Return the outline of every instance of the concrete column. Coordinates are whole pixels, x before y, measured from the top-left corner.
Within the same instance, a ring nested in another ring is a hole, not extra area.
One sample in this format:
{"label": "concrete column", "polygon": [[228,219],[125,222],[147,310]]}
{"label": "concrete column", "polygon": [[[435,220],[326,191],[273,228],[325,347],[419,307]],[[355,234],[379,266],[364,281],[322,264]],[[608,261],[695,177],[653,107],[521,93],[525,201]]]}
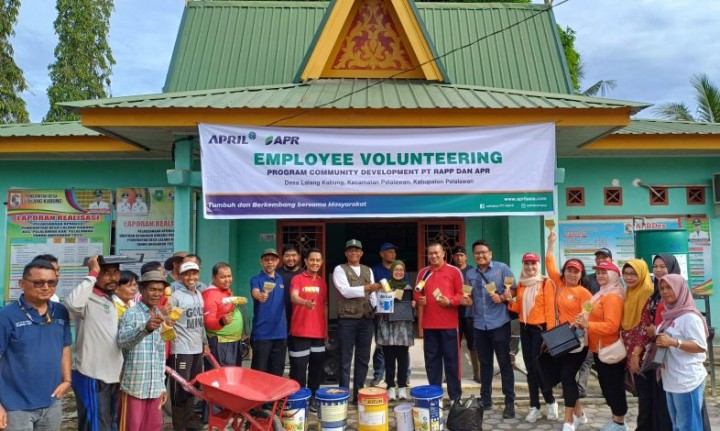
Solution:
{"label": "concrete column", "polygon": [[180,181],[173,181],[171,177],[171,172],[168,171],[169,182],[175,186],[175,197],[174,206],[175,216],[174,239],[174,246],[175,250],[192,251],[194,246],[193,229],[193,189],[189,179],[190,172],[192,171],[192,155],[194,142],[193,138],[188,137],[175,142],[174,149],[175,167],[174,171],[175,175],[180,173],[188,180]]}

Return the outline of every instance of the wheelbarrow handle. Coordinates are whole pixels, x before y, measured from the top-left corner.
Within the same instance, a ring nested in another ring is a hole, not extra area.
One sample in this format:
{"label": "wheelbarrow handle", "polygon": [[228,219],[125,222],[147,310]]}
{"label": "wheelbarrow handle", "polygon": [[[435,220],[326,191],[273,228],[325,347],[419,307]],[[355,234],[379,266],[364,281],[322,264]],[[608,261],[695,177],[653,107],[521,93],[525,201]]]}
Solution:
{"label": "wheelbarrow handle", "polygon": [[204,355],[215,369],[217,369],[221,368],[221,366],[217,360],[210,351],[209,349],[203,352]]}
{"label": "wheelbarrow handle", "polygon": [[199,399],[205,400],[205,398],[201,391],[200,391],[194,386],[195,382],[195,379],[193,379],[189,382],[186,380],[172,368],[168,366],[165,367],[165,372],[169,375],[181,385],[183,389]]}

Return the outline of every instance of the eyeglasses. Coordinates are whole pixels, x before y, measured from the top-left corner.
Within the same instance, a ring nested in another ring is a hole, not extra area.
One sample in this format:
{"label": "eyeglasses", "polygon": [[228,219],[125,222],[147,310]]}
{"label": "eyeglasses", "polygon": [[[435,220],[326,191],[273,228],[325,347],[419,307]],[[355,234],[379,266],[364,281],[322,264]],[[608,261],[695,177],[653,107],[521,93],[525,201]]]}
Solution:
{"label": "eyeglasses", "polygon": [[51,288],[52,288],[56,287],[58,283],[58,279],[48,280],[32,280],[27,278],[23,278],[24,281],[30,282],[35,289],[40,289],[44,287],[46,285]]}
{"label": "eyeglasses", "polygon": [[492,252],[489,250],[485,250],[483,251],[478,251],[474,252],[474,255],[486,255]]}
{"label": "eyeglasses", "polygon": [[623,272],[622,276],[625,277],[637,277],[637,274],[635,273]]}

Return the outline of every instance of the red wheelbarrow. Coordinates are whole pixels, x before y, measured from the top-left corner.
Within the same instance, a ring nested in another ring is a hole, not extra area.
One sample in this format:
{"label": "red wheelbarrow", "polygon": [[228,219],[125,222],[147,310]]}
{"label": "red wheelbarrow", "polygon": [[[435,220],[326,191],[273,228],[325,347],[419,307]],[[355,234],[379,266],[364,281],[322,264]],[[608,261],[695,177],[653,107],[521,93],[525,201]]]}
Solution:
{"label": "red wheelbarrow", "polygon": [[[239,367],[221,367],[211,354],[206,354],[215,369],[198,374],[194,379],[188,382],[170,367],[166,367],[166,372],[181,384],[185,390],[191,393],[196,397],[207,402],[209,406],[209,430],[217,429],[224,430],[227,425],[231,425],[233,430],[252,430],[261,431],[282,430],[280,419],[285,408],[288,396],[296,392],[300,387],[297,381],[250,369]],[[266,409],[261,407],[271,403],[273,407]],[[199,383],[200,390],[194,386]]]}

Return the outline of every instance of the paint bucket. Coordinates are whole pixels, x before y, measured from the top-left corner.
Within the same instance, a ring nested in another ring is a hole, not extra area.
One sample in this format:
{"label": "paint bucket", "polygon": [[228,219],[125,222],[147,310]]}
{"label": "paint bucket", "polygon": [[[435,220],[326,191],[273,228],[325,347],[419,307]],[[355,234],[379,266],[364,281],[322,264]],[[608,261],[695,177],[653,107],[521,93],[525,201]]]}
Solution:
{"label": "paint bucket", "polygon": [[302,388],[289,396],[282,417],[283,430],[288,431],[305,431],[307,428],[307,423],[306,419],[308,415],[308,399],[312,396],[312,391],[307,388]]}
{"label": "paint bucket", "polygon": [[389,314],[394,312],[394,301],[395,297],[392,292],[384,292],[378,291],[377,293],[378,301],[376,309],[376,312],[379,313]]}
{"label": "paint bucket", "polygon": [[412,404],[408,403],[398,404],[394,409],[396,420],[396,427],[397,431],[414,431],[413,414],[413,408]]}
{"label": "paint bucket", "polygon": [[328,387],[317,390],[315,397],[318,404],[318,418],[320,422],[320,427],[321,431],[344,431],[347,423],[347,412],[349,393],[348,388],[336,387]]}
{"label": "paint bucket", "polygon": [[389,427],[388,398],[387,390],[375,387],[361,388],[358,392],[358,431],[387,431]]}
{"label": "paint bucket", "polygon": [[412,388],[410,394],[413,399],[413,416],[415,429],[419,431],[441,431],[440,405],[443,395],[443,390],[441,386],[429,385]]}

